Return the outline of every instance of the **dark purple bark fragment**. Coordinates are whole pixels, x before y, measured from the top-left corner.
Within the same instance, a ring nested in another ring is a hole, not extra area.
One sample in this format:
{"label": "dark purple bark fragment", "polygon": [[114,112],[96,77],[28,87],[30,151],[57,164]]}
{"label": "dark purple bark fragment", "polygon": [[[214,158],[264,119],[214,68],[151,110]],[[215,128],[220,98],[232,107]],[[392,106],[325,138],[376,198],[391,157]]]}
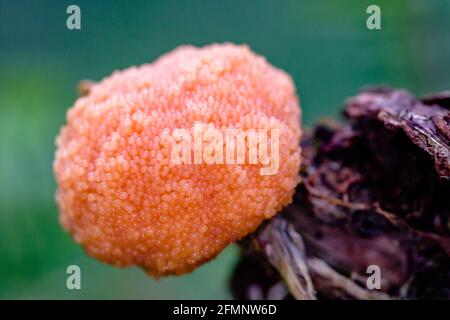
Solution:
{"label": "dark purple bark fragment", "polygon": [[[233,290],[240,299],[248,286],[240,270],[255,268],[255,263],[263,270],[270,270],[269,277],[253,281],[252,286],[259,285],[266,290],[279,281],[283,281],[287,288],[293,288],[292,283],[310,277],[313,284],[314,298],[337,299],[380,299],[391,298],[414,299],[450,299],[450,289],[450,93],[439,93],[417,100],[408,91],[377,88],[363,91],[347,101],[344,112],[348,120],[347,124],[320,124],[303,138],[302,145],[303,150],[301,171],[302,183],[298,186],[293,203],[272,221],[263,226],[260,230],[243,241],[245,255],[233,277]],[[382,274],[382,289],[373,291],[366,288],[367,268],[370,264],[380,266]],[[290,225],[301,240],[293,242],[286,235],[288,228],[279,228],[279,220]],[[292,261],[303,261],[308,269],[296,272]],[[268,244],[271,250],[261,245],[261,241],[267,241],[267,234],[274,234]],[[305,298],[300,294],[290,291],[292,295],[285,297]],[[277,253],[276,247],[285,248]]]}

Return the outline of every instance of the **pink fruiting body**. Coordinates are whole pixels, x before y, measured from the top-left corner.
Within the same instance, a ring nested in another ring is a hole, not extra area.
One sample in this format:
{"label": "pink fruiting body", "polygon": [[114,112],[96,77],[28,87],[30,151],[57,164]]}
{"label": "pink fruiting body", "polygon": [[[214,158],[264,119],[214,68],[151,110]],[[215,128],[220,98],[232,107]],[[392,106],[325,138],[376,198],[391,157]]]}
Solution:
{"label": "pink fruiting body", "polygon": [[[56,196],[62,224],[86,250],[88,254],[108,263],[120,266],[138,265],[154,276],[180,274],[191,271],[200,264],[215,257],[224,247],[254,231],[262,221],[273,216],[291,201],[294,190],[299,181],[300,151],[300,109],[293,82],[287,74],[269,64],[264,58],[253,53],[248,47],[228,44],[201,47],[183,46],[161,57],[153,63],[116,72],[91,87],[88,94],[78,99],[67,115],[67,123],[58,136],[54,170],[58,186]],[[171,134],[176,128],[191,131],[197,121],[224,132],[229,129],[279,128],[279,170],[273,175],[260,175],[261,164],[174,164],[171,160]]]}

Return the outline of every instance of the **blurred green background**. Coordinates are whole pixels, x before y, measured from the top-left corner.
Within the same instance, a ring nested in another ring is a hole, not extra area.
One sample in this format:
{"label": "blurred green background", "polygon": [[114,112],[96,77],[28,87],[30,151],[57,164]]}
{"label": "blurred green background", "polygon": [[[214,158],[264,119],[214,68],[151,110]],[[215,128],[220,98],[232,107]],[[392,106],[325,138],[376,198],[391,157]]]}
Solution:
{"label": "blurred green background", "polygon": [[[229,248],[215,260],[189,275],[155,281],[136,268],[117,269],[88,258],[59,226],[54,198],[55,184],[52,171],[55,137],[65,120],[65,113],[76,98],[76,86],[79,79],[100,79],[116,69],[148,62],[181,44],[201,45],[226,41],[249,44],[253,50],[264,55],[275,65],[286,70],[294,77],[302,102],[305,124],[310,125],[323,116],[336,116],[346,97],[353,94],[362,86],[382,83],[408,88],[417,94],[450,89],[450,0],[387,1],[241,1],[33,1],[8,1],[0,0],[0,299],[57,298],[79,299],[84,298],[230,298],[227,281],[236,259],[237,248]],[[71,264],[80,265],[82,272],[82,290],[66,290],[66,267]],[[366,29],[366,9],[369,4],[379,4],[382,14],[382,30]],[[66,7],[75,3],[81,7],[81,30],[69,31],[66,27]]]}

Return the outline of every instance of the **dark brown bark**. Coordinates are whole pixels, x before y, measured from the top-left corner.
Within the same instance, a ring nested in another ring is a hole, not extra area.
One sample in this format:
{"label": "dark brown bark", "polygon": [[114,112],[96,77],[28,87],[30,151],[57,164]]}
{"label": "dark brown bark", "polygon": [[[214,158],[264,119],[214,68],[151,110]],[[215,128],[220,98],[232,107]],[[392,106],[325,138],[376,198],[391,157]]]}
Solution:
{"label": "dark brown bark", "polygon": [[[348,120],[347,124],[321,124],[305,135],[302,144],[302,182],[297,188],[293,203],[280,214],[242,242],[243,256],[232,279],[232,289],[237,298],[265,297],[311,299],[450,299],[450,93],[439,93],[417,101],[408,91],[377,88],[363,91],[347,101],[344,112]],[[367,269],[372,264],[381,269],[381,290],[369,290],[366,285]],[[286,294],[273,295],[272,288],[287,288]],[[255,278],[245,277],[253,271]]]}

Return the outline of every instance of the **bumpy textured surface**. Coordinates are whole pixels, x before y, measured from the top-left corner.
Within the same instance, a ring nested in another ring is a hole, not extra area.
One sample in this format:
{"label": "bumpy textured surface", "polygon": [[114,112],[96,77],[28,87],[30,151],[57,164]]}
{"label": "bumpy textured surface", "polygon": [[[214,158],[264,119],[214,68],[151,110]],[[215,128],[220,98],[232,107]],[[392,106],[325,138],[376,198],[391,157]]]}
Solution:
{"label": "bumpy textured surface", "polygon": [[[296,185],[299,181],[298,172],[299,166],[300,110],[293,83],[288,75],[270,65],[263,57],[255,55],[247,47],[224,44],[197,48],[189,46],[181,47],[163,56],[153,63],[116,72],[92,87],[88,95],[78,99],[67,115],[67,125],[63,127],[58,138],[54,169],[58,186],[56,197],[60,212],[60,221],[89,254],[103,261],[120,266],[138,265],[154,276],[185,273],[217,255],[224,247],[255,230],[262,221],[274,215],[290,202]],[[280,129],[280,165],[277,175],[260,176],[261,164],[174,164],[170,159],[172,145],[167,137],[178,127],[191,131],[196,120],[222,130],[233,128],[247,129],[274,128]]]}

